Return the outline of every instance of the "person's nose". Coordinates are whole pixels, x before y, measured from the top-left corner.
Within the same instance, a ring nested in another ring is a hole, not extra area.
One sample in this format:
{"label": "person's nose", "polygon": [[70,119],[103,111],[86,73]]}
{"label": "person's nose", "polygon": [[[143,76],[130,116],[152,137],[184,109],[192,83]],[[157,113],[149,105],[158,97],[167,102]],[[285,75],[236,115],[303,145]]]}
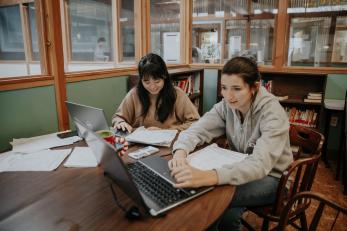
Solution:
{"label": "person's nose", "polygon": [[225,94],[225,98],[229,101],[230,101],[234,100],[235,96],[233,92],[234,91],[228,90],[227,90]]}

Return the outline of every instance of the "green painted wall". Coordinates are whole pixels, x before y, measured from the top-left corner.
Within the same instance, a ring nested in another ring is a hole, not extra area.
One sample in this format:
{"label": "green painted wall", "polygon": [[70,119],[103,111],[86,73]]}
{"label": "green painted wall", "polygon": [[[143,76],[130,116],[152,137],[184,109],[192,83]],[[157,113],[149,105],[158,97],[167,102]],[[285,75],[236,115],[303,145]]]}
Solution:
{"label": "green painted wall", "polygon": [[[347,86],[347,74],[344,75],[340,74],[329,74],[327,80],[325,95],[325,98],[330,99],[335,99],[344,100],[346,92]],[[343,118],[343,113],[341,112],[335,112],[331,115],[338,117],[338,123],[336,127],[330,127],[329,129],[328,140],[328,149],[333,151],[334,152],[329,152],[329,155],[333,155],[328,159],[335,159],[338,151],[341,140],[340,133],[341,135],[341,129],[343,129],[341,125],[341,122]]]}
{"label": "green painted wall", "polygon": [[110,125],[112,115],[118,107],[122,100],[125,96],[127,92],[126,84],[127,82],[127,77],[115,77],[113,78],[108,78],[93,80],[83,81],[72,83],[68,83],[67,88],[67,96],[68,100],[73,102],[87,105],[103,109],[105,113],[107,121],[108,121]]}
{"label": "green painted wall", "polygon": [[203,100],[203,111],[204,113],[210,110],[216,102],[217,96],[217,86],[218,74],[218,70],[216,69],[205,69],[204,72],[204,84],[203,93],[204,91]]}
{"label": "green painted wall", "polygon": [[330,99],[339,99],[343,100],[345,96],[345,94],[347,87],[347,74],[343,75],[344,74],[329,74],[327,80],[325,95],[325,98]]}
{"label": "green painted wall", "polygon": [[30,137],[55,132],[58,130],[57,114],[56,111],[55,94],[53,86],[47,86],[43,87],[38,87],[27,89],[4,91],[0,91],[0,126],[1,130],[0,137],[0,152],[7,150],[11,147],[9,143],[14,138]]}

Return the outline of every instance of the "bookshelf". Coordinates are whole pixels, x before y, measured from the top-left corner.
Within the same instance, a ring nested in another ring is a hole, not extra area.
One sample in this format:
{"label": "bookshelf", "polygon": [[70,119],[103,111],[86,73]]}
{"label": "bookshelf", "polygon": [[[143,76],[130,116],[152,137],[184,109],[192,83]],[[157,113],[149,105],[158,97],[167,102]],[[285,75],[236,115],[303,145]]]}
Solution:
{"label": "bookshelf", "polygon": [[[180,68],[174,69],[169,70],[169,74],[173,81],[174,85],[180,87],[184,91],[185,91],[188,96],[193,103],[197,108],[200,115],[202,115],[203,111],[203,90],[204,70],[201,68]],[[138,74],[134,74],[129,76],[127,85],[128,91],[133,87],[137,85],[139,78]]]}
{"label": "bookshelf", "polygon": [[[324,129],[323,119],[324,111],[324,94],[327,75],[325,74],[290,73],[274,72],[268,72],[264,73],[261,73],[262,85],[268,89],[273,95],[287,99],[279,100],[281,104],[287,112],[290,123],[304,126],[314,128],[320,131]],[[309,93],[315,95],[320,93],[322,99],[315,102],[305,102],[308,97]],[[222,100],[220,85],[221,71],[218,71],[217,100]]]}

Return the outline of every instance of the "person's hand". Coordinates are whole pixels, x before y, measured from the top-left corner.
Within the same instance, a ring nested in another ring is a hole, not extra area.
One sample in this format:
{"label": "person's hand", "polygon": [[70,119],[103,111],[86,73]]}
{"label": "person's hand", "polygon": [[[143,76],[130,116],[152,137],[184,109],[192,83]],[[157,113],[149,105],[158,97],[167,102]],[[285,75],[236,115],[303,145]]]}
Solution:
{"label": "person's hand", "polygon": [[148,130],[160,130],[162,128],[151,126],[153,127],[147,127]]}
{"label": "person's hand", "polygon": [[173,185],[175,186],[173,187],[180,188],[195,188],[205,186],[209,186],[216,185],[218,182],[218,178],[217,174],[215,170],[207,170],[209,171],[200,170],[191,166],[187,164],[186,165],[180,166],[172,169],[171,172],[171,176],[175,179],[177,183]]}
{"label": "person's hand", "polygon": [[129,131],[127,132],[131,133],[133,129],[132,126],[131,126],[125,121],[121,121],[119,122],[118,122],[114,124],[114,128],[120,130],[125,131]]}
{"label": "person's hand", "polygon": [[117,143],[123,145],[123,146],[122,150],[118,152],[119,156],[123,156],[128,149],[128,145],[129,146],[127,141],[126,141],[124,137],[117,137],[116,135],[115,139],[115,143]]}
{"label": "person's hand", "polygon": [[179,167],[185,165],[187,165],[188,164],[186,158],[187,155],[185,151],[183,150],[178,150],[174,153],[173,157],[168,163],[170,170],[173,170],[171,169]]}

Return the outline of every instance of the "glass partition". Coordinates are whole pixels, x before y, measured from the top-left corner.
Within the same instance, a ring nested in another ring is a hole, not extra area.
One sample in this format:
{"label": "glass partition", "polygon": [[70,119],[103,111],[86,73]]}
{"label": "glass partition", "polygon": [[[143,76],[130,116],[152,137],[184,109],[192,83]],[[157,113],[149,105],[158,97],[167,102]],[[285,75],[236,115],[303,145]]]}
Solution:
{"label": "glass partition", "polygon": [[37,26],[37,14],[36,3],[33,1],[26,3],[20,3],[12,5],[0,5],[0,78],[11,77],[37,75],[42,74],[42,70],[40,56],[40,48],[39,50],[40,42]]}
{"label": "glass partition", "polygon": [[151,31],[150,35],[151,45],[151,52],[155,53],[159,55],[164,59],[166,63],[181,63],[180,56],[180,4],[180,0],[150,0],[150,17]]}
{"label": "glass partition", "polygon": [[[255,1],[245,0],[217,0],[213,1],[205,0],[195,0],[193,3],[193,29],[192,52],[192,57],[193,63],[223,63],[233,57],[241,55],[252,56],[259,64],[272,65],[275,36],[275,23],[278,10],[278,1],[266,0],[259,0]],[[206,32],[210,37],[207,41],[205,38],[204,43],[200,40],[206,37]]]}
{"label": "glass partition", "polygon": [[347,14],[347,1],[322,1],[324,0],[306,2],[302,1],[295,1],[291,0],[290,5],[287,11],[290,17],[290,27],[287,63],[288,66],[302,66],[325,67],[347,67],[347,52],[346,48],[347,38],[347,22],[346,18]]}
{"label": "glass partition", "polygon": [[129,66],[133,66],[135,62],[134,11],[134,0],[130,1],[122,0],[117,1],[109,0],[64,0],[64,17],[65,23],[62,30],[65,31],[64,46],[65,54],[65,72],[93,70]]}

